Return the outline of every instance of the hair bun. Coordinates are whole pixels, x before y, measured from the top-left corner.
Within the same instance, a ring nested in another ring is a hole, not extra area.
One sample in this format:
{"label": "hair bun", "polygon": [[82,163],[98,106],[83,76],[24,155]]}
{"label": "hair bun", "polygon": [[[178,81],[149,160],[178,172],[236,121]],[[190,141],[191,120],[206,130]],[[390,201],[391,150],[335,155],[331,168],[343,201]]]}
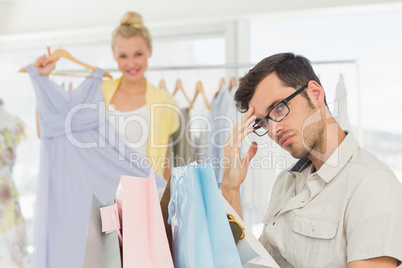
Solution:
{"label": "hair bun", "polygon": [[144,27],[143,22],[142,16],[139,14],[135,12],[127,12],[122,18],[120,23],[122,26],[124,25],[140,29]]}

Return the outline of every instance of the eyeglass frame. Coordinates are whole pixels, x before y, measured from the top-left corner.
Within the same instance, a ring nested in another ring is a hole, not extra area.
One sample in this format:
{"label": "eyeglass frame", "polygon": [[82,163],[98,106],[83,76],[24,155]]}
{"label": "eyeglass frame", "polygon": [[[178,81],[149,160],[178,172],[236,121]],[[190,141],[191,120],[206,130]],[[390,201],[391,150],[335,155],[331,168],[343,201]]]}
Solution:
{"label": "eyeglass frame", "polygon": [[[269,127],[268,130],[263,134],[259,134],[254,130],[262,128],[261,126],[257,125],[260,121],[265,120],[268,122],[269,119],[273,121],[274,122],[279,122],[286,118],[289,113],[290,113],[290,109],[288,105],[288,102],[292,99],[299,94],[309,86],[307,84],[296,91],[286,98],[275,105],[268,113],[265,117],[257,119],[254,123],[252,127],[254,128],[253,133],[254,133],[258,136],[261,137],[265,135],[269,132]],[[273,119],[269,116],[272,111],[280,104],[284,104],[287,107],[288,111],[286,115],[278,121]]]}

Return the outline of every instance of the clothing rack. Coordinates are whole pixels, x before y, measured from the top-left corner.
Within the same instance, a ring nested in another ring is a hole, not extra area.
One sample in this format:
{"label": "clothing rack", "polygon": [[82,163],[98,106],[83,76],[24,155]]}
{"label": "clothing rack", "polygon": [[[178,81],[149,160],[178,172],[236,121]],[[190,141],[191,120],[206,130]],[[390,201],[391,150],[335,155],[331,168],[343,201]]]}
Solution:
{"label": "clothing rack", "polygon": [[[258,63],[226,63],[228,64],[205,65],[193,65],[171,66],[149,66],[146,71],[167,71],[172,70],[170,71],[179,70],[194,70],[217,69],[232,69],[249,68],[254,66]],[[315,61],[311,61],[311,65],[320,65],[343,64],[357,64],[357,61],[352,59],[347,59],[343,60],[331,60]],[[89,70],[80,70],[74,69],[76,70],[61,70],[57,72],[64,73],[79,73],[86,72]],[[109,72],[119,72],[119,70],[114,68],[110,68],[108,69],[104,69],[104,71]]]}
{"label": "clothing rack", "polygon": [[[256,63],[227,63],[229,64],[207,65],[193,65],[171,66],[149,66],[146,71],[164,71],[185,70],[195,70],[218,69],[233,69],[248,68],[252,67],[256,65]],[[341,64],[356,64],[357,60],[330,60],[326,61],[312,61],[311,64],[314,65],[318,65]],[[107,69],[104,71],[113,72],[119,72],[119,69]]]}

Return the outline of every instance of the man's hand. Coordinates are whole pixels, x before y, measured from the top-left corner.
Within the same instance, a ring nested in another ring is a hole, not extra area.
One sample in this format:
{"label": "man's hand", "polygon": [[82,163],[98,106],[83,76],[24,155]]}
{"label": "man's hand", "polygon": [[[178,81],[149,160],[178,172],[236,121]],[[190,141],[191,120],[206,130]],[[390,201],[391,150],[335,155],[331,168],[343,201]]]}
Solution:
{"label": "man's hand", "polygon": [[254,130],[253,128],[248,126],[257,118],[254,114],[254,107],[250,107],[250,108],[237,124],[234,127],[225,145],[224,152],[224,165],[222,182],[221,187],[222,194],[240,216],[242,217],[240,198],[240,185],[245,179],[250,161],[255,155],[257,151],[257,144],[253,141],[245,157],[241,158],[239,148],[243,139]]}

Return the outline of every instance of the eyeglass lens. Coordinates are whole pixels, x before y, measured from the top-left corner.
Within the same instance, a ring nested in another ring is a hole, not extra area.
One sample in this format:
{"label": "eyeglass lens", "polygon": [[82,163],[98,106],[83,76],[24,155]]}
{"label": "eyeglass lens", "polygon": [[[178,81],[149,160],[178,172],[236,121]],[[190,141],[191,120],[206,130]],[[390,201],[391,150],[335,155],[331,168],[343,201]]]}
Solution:
{"label": "eyeglass lens", "polygon": [[[268,115],[269,118],[273,121],[278,122],[282,120],[286,117],[289,112],[289,108],[286,104],[281,102],[274,107]],[[253,131],[255,131],[257,135],[265,135],[269,130],[269,123],[267,118],[261,118],[263,119],[257,121],[254,127],[258,126],[259,127]]]}

